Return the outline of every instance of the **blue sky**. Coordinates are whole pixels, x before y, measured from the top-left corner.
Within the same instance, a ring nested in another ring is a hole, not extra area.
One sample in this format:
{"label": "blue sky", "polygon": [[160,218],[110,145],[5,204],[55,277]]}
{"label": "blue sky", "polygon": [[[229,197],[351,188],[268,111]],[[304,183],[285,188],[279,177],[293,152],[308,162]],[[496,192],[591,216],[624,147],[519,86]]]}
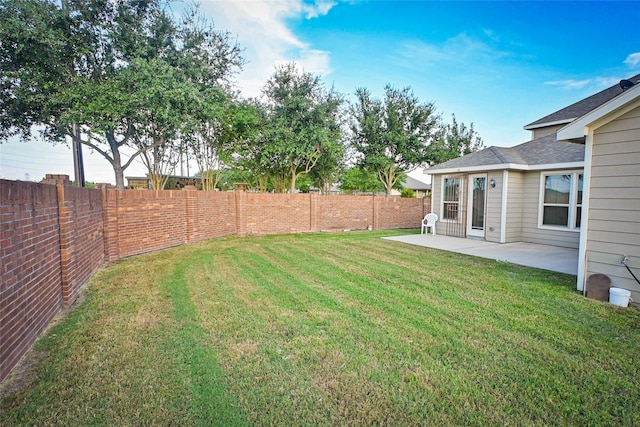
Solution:
{"label": "blue sky", "polygon": [[[550,1],[522,2],[355,1],[243,0],[202,0],[201,9],[219,29],[231,32],[243,48],[247,64],[237,78],[239,88],[245,96],[256,96],[276,65],[294,61],[307,71],[321,75],[327,87],[333,87],[350,99],[357,87],[366,87],[376,96],[380,96],[387,82],[397,87],[410,86],[422,102],[432,102],[447,122],[454,112],[459,122],[472,123],[487,146],[512,146],[529,140],[529,134],[521,128],[526,124],[640,72],[640,8],[638,2]],[[7,179],[41,179],[45,172],[73,174],[71,152],[64,145],[53,149],[43,143],[22,144],[11,141],[0,146],[0,177]],[[87,162],[87,180],[113,183],[112,172],[107,162],[85,151]],[[144,175],[145,171],[140,163],[135,163],[124,175]]]}

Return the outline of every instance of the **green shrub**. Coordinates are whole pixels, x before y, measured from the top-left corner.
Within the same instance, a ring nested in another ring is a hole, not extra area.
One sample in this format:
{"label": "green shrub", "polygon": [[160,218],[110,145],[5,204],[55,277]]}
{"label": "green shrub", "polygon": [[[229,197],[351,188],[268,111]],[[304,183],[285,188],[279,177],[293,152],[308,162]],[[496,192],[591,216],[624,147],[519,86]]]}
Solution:
{"label": "green shrub", "polygon": [[401,197],[404,198],[415,198],[415,194],[413,190],[412,189],[404,188],[401,191]]}

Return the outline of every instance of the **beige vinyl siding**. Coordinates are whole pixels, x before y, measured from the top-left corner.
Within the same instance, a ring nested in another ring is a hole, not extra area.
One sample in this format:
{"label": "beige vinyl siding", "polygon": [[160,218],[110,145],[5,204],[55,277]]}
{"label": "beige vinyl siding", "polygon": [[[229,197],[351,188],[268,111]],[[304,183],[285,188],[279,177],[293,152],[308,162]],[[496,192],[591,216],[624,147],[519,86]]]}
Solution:
{"label": "beige vinyl siding", "polygon": [[522,205],[522,235],[521,241],[555,246],[574,248],[578,248],[579,244],[579,231],[566,231],[561,229],[539,228],[538,223],[541,172],[535,172],[527,172],[523,174],[522,191],[524,198]]}
{"label": "beige vinyl siding", "polygon": [[640,106],[596,130],[593,139],[591,174],[590,183],[589,218],[587,234],[586,257],[587,278],[594,273],[606,274],[611,278],[612,286],[631,290],[633,299],[640,302],[640,287],[621,263],[623,255],[629,255],[628,263],[634,273],[640,277]]}
{"label": "beige vinyl siding", "polygon": [[[502,210],[502,192],[504,191],[503,178],[503,172],[501,171],[489,171],[487,174],[487,188],[485,216],[485,240],[492,242],[500,242],[500,226]],[[495,179],[496,185],[493,189],[489,183],[491,179]]]}
{"label": "beige vinyl siding", "polygon": [[532,130],[532,139],[536,139],[550,134],[556,132],[561,128],[565,126],[566,126],[566,122],[565,124],[556,125]]}
{"label": "beige vinyl siding", "polygon": [[506,219],[505,239],[505,243],[518,242],[522,240],[522,224],[524,196],[523,184],[524,182],[524,175],[522,172],[508,171],[508,191]]}

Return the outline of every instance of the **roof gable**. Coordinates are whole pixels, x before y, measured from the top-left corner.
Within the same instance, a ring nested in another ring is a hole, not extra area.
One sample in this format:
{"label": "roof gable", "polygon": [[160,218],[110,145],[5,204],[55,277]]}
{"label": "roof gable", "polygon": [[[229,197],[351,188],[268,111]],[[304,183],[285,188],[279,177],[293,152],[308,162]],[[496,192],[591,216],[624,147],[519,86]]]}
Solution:
{"label": "roof gable", "polygon": [[564,127],[558,131],[558,138],[562,140],[574,140],[584,137],[588,132],[587,127],[596,128],[628,110],[636,107],[640,102],[640,83],[626,90],[623,94],[593,110]]}
{"label": "roof gable", "polygon": [[[529,130],[554,125],[569,123],[577,118],[582,116],[599,107],[624,92],[619,83],[606,89],[559,110],[529,124],[523,127],[525,130]],[[635,83],[640,82],[640,73],[628,79]]]}

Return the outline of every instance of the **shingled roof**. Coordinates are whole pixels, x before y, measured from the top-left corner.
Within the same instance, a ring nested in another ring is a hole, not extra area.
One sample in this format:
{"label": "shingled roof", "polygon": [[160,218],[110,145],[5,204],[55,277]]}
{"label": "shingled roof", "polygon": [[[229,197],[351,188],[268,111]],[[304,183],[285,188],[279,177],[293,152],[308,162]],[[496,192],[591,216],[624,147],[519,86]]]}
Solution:
{"label": "shingled roof", "polygon": [[424,191],[431,190],[431,184],[421,181],[410,176],[406,176],[406,180],[403,186],[410,189],[415,190],[420,190]]}
{"label": "shingled roof", "polygon": [[429,169],[429,173],[444,170],[472,168],[482,166],[489,166],[498,168],[511,167],[516,169],[534,165],[584,162],[585,145],[581,144],[557,141],[556,134],[554,133],[524,143],[514,147],[498,147],[492,146],[486,149],[476,152],[436,165]]}
{"label": "shingled roof", "polygon": [[[619,84],[617,84],[555,112],[524,126],[524,130],[530,130],[555,124],[569,123],[577,118],[586,114],[610,100],[622,93],[623,91]],[[640,73],[628,79],[634,83],[640,82]]]}
{"label": "shingled roof", "polygon": [[[548,165],[584,162],[585,148],[584,144],[562,141],[558,141],[556,132],[541,137],[513,147],[497,147],[493,146],[434,166],[429,169],[429,173],[445,173],[452,170],[461,171],[479,170],[483,167],[487,169],[503,169],[508,168],[525,170],[534,165]],[[525,129],[529,130],[554,125],[567,124],[589,113],[624,92],[620,85],[617,84],[602,91],[555,112],[525,126]],[[627,79],[636,84],[640,84],[640,73]]]}

